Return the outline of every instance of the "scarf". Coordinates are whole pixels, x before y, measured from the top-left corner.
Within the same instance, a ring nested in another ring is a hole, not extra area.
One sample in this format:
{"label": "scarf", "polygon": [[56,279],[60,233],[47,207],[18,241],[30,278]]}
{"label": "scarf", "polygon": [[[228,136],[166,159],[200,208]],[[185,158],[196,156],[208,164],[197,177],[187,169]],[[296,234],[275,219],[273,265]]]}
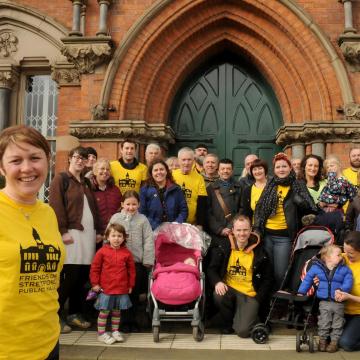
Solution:
{"label": "scarf", "polygon": [[312,211],[316,213],[317,211],[316,207],[312,198],[306,186],[305,182],[297,180],[295,172],[292,169],[290,173],[287,178],[279,178],[275,176],[269,181],[265,187],[259,200],[256,206],[255,216],[257,227],[263,230],[267,221],[269,217],[275,216],[279,198],[278,196],[277,189],[278,185],[283,186],[290,186],[290,190],[299,195],[302,199],[306,201],[309,207]]}

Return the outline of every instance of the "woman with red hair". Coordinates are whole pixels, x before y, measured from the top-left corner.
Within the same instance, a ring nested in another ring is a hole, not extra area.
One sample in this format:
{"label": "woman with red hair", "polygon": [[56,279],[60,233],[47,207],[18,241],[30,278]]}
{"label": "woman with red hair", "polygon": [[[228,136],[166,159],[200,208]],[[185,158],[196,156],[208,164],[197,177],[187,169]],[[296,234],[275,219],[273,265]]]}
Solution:
{"label": "woman with red hair", "polygon": [[274,267],[274,273],[277,287],[279,287],[287,269],[291,251],[292,243],[300,227],[301,216],[317,211],[314,202],[306,187],[305,183],[296,179],[296,175],[287,156],[283,153],[278,153],[273,159],[273,166],[274,176],[266,185],[256,206],[254,220],[254,230],[258,232],[263,238],[265,248]]}

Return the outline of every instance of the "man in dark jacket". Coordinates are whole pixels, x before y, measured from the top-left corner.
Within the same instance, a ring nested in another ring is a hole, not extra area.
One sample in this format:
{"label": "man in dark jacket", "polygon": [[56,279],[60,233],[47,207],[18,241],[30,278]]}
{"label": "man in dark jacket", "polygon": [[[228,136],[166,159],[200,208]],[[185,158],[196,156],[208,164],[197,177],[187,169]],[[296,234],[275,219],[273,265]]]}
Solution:
{"label": "man in dark jacket", "polygon": [[210,283],[214,288],[214,301],[218,308],[223,324],[222,332],[228,334],[235,331],[238,336],[243,337],[248,337],[257,320],[260,308],[269,301],[273,280],[272,267],[265,251],[257,236],[251,233],[251,220],[243,215],[239,215],[234,218],[232,232],[233,236],[230,235],[228,242],[222,243],[211,249],[211,258],[207,273]]}
{"label": "man in dark jacket", "polygon": [[231,231],[232,225],[232,219],[239,211],[240,207],[241,189],[239,184],[233,177],[233,162],[229,159],[221,159],[219,162],[219,167],[218,171],[219,175],[219,179],[212,183],[207,187],[208,199],[208,224],[207,228],[212,238],[212,246],[216,245],[219,242],[227,241],[227,237]]}

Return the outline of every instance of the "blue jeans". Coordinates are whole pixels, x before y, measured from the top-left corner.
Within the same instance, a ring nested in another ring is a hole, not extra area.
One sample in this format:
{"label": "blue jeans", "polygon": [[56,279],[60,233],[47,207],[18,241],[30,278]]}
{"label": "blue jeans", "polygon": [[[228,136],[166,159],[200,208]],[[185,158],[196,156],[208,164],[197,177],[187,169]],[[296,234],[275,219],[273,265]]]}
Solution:
{"label": "blue jeans", "polygon": [[264,246],[267,253],[273,266],[276,285],[276,288],[279,289],[284,277],[289,264],[290,254],[291,254],[292,242],[290,238],[288,237],[266,234],[264,240]]}
{"label": "blue jeans", "polygon": [[344,329],[339,342],[340,347],[347,351],[355,351],[360,350],[360,315],[346,315],[345,318],[346,320]]}

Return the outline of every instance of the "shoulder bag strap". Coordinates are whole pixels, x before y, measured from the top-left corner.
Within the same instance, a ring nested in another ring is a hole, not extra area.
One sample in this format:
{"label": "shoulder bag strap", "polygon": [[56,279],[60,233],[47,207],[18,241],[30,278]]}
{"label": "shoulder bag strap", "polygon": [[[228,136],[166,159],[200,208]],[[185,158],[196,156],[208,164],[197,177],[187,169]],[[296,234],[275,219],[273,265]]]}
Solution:
{"label": "shoulder bag strap", "polygon": [[230,219],[232,215],[224,201],[219,189],[214,189],[215,194],[221,207],[224,212],[225,218],[226,220],[230,220]]}

